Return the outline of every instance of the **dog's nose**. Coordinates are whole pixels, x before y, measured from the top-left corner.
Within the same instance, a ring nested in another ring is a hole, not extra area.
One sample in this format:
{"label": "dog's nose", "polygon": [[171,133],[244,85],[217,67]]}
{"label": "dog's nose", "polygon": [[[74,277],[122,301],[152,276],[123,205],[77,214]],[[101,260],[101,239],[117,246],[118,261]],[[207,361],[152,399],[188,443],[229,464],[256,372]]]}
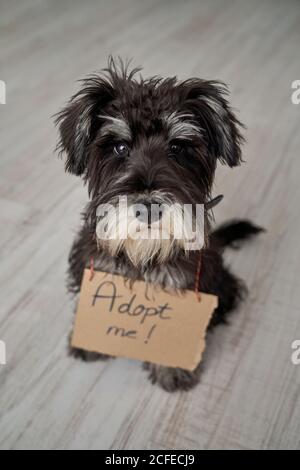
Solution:
{"label": "dog's nose", "polygon": [[154,223],[161,219],[162,215],[162,211],[161,207],[157,204],[155,204],[148,202],[143,202],[141,206],[136,213],[136,218],[141,222],[146,224],[151,225],[151,223]]}

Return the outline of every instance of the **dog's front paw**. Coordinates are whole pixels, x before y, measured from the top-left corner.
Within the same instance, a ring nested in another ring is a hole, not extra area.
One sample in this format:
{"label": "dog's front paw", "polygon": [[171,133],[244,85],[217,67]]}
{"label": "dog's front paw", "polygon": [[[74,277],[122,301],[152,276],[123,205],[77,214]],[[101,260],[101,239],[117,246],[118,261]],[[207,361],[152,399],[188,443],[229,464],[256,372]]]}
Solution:
{"label": "dog's front paw", "polygon": [[190,371],[178,368],[166,367],[157,365],[150,363],[145,363],[143,368],[149,371],[149,379],[153,384],[157,384],[162,387],[165,391],[171,392],[179,390],[188,390],[192,388],[199,382],[200,374],[200,370],[199,365],[194,371]]}
{"label": "dog's front paw", "polygon": [[79,348],[75,348],[71,346],[69,346],[68,351],[68,355],[71,356],[76,359],[79,359],[85,362],[93,362],[99,360],[106,360],[112,357],[108,355],[95,352],[90,352]]}
{"label": "dog's front paw", "polygon": [[68,355],[76,359],[83,360],[81,361],[88,362],[93,362],[99,360],[106,360],[112,357],[109,355],[104,354],[100,353],[87,351],[80,348],[73,347],[71,343],[72,336],[72,332],[71,332],[68,337],[68,345],[67,343],[68,351]]}

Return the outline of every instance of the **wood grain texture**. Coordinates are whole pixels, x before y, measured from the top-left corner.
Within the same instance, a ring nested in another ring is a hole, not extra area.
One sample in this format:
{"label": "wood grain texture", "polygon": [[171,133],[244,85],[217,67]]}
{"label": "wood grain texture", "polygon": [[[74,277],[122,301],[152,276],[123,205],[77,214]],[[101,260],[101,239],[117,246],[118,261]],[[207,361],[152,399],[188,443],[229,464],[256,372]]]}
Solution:
{"label": "wood grain texture", "polygon": [[[291,342],[300,338],[300,250],[299,185],[300,107],[291,103],[291,82],[300,78],[300,3],[296,0],[204,0],[132,0],[92,1],[0,0],[0,78],[7,83],[7,105],[0,105],[0,254],[0,286],[1,292],[0,337],[7,344],[7,366],[0,366],[0,449],[138,449],[142,448],[175,449],[295,449],[300,447],[300,367],[291,363]],[[233,217],[249,217],[267,228],[267,233],[240,251],[229,253],[228,259],[236,273],[246,280],[250,292],[248,299],[233,317],[229,327],[220,327],[209,337],[205,357],[205,368],[200,385],[189,393],[168,394],[148,382],[138,362],[121,359],[101,363],[83,364],[66,357],[66,338],[72,319],[73,301],[66,292],[64,283],[68,250],[87,196],[79,180],[63,173],[63,163],[53,156],[56,136],[51,118],[76,88],[75,80],[105,65],[109,53],[135,58],[134,64],[143,64],[146,74],[179,75],[182,79],[192,75],[222,79],[230,85],[233,106],[240,110],[239,116],[247,126],[247,143],[244,149],[245,164],[233,171],[223,167],[218,169],[214,193],[225,193],[225,200],[215,212],[217,222]]]}

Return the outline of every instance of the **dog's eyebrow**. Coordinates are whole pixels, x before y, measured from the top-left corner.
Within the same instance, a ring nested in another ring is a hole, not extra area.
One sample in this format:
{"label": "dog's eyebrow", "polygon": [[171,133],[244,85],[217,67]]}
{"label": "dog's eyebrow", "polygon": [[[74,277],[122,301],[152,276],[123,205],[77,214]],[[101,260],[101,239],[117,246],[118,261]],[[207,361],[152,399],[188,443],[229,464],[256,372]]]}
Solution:
{"label": "dog's eyebrow", "polygon": [[106,121],[103,125],[100,131],[101,135],[113,134],[119,137],[123,138],[127,140],[130,140],[132,136],[130,128],[126,121],[120,118],[113,117],[108,115],[99,115],[98,117],[105,120]]}
{"label": "dog's eyebrow", "polygon": [[164,116],[163,119],[167,126],[169,133],[170,139],[190,139],[194,136],[202,135],[202,129],[197,125],[190,120],[193,119],[193,115],[189,114],[179,113],[174,112]]}

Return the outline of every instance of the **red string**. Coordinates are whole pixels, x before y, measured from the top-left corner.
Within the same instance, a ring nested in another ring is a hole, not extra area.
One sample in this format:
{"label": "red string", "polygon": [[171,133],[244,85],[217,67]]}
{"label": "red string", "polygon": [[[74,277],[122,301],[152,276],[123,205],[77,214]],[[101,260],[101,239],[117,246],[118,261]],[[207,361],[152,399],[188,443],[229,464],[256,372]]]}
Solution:
{"label": "red string", "polygon": [[199,288],[200,290],[200,284],[201,266],[201,260],[202,262],[201,256],[201,252],[200,250],[197,266],[195,280],[195,292],[197,300],[199,303],[201,300],[201,294]]}
{"label": "red string", "polygon": [[90,277],[89,281],[92,281],[94,277],[95,273],[94,259],[92,256],[90,259]]}

